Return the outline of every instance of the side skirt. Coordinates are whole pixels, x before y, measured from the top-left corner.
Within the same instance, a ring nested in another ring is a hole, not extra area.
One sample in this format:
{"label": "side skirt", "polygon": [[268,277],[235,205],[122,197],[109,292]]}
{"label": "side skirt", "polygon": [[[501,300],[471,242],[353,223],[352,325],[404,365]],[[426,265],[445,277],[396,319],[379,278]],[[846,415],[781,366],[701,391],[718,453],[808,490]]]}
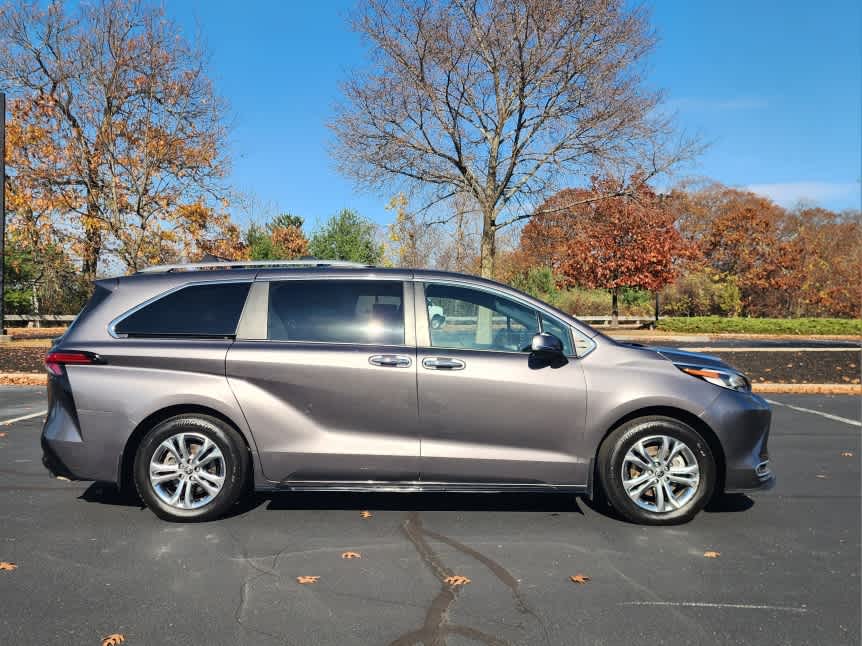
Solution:
{"label": "side skirt", "polygon": [[517,484],[501,483],[454,483],[415,481],[403,482],[373,481],[353,482],[303,481],[292,481],[255,486],[257,491],[264,491],[369,492],[412,493],[429,492],[474,493],[565,493],[580,494],[589,493],[590,485]]}

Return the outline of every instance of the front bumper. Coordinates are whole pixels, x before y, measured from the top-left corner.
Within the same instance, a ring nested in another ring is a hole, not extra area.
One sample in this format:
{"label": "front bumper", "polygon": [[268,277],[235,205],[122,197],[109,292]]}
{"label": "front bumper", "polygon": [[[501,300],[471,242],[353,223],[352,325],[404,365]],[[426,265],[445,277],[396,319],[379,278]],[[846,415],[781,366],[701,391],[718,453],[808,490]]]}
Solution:
{"label": "front bumper", "polygon": [[727,390],[719,395],[710,407],[703,413],[702,418],[716,433],[722,446],[725,460],[724,491],[731,493],[770,489],[775,485],[775,475],[771,468],[767,446],[771,420],[771,409],[765,400],[754,394]]}

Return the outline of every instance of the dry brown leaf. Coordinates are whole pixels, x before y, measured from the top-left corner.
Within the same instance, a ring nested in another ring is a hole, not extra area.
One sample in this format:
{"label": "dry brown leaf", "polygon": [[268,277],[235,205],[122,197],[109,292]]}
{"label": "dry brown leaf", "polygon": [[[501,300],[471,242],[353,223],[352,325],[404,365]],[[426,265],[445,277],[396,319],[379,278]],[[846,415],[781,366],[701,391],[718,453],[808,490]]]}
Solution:
{"label": "dry brown leaf", "polygon": [[321,576],[315,576],[304,575],[296,577],[299,584],[313,584],[318,582]]}
{"label": "dry brown leaf", "polygon": [[713,559],[718,558],[720,557],[721,553],[717,551],[705,551],[703,555],[704,557]]}
{"label": "dry brown leaf", "polygon": [[102,639],[101,646],[117,646],[125,642],[125,638],[123,634],[115,633],[107,636]]}
{"label": "dry brown leaf", "polygon": [[360,516],[365,519],[370,518],[374,515],[369,511],[362,510],[364,511],[360,511]]}
{"label": "dry brown leaf", "polygon": [[18,568],[16,564],[10,562],[0,561],[0,571],[13,571]]}
{"label": "dry brown leaf", "polygon": [[855,454],[851,451],[842,451],[840,455],[843,457],[853,457],[854,455]]}
{"label": "dry brown leaf", "polygon": [[468,577],[460,575],[455,575],[444,578],[444,582],[447,584],[453,586],[460,586],[465,585],[470,583],[471,581]]}
{"label": "dry brown leaf", "polygon": [[347,552],[342,553],[341,558],[344,559],[359,559],[361,558],[361,554],[356,552],[349,551]]}
{"label": "dry brown leaf", "polygon": [[586,575],[581,574],[577,574],[569,577],[572,582],[580,585],[584,585],[588,583],[591,579],[591,577]]}

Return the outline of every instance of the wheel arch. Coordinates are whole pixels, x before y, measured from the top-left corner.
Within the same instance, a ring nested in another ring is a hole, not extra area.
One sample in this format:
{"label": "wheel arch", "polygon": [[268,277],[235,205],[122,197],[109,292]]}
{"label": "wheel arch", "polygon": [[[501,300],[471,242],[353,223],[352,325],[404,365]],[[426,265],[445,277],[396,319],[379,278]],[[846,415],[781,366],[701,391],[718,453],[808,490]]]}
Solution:
{"label": "wheel arch", "polygon": [[722,446],[715,431],[699,417],[686,410],[669,406],[652,406],[637,409],[626,414],[614,422],[605,432],[601,440],[596,447],[595,455],[593,457],[593,471],[591,481],[591,496],[593,487],[598,486],[599,452],[610,434],[625,423],[639,418],[659,415],[671,418],[684,423],[691,427],[705,439],[715,460],[717,478],[713,496],[718,495],[724,491],[726,474],[726,460]]}
{"label": "wheel arch", "polygon": [[[122,490],[132,490],[133,465],[137,449],[143,439],[148,432],[163,421],[179,415],[188,414],[199,414],[217,418],[232,427],[242,439],[249,454],[250,459],[254,461],[254,453],[248,439],[237,424],[227,416],[219,411],[204,405],[192,404],[178,404],[159,409],[146,417],[138,424],[127,439],[119,459],[117,485]],[[253,467],[249,471],[250,479],[254,471]]]}

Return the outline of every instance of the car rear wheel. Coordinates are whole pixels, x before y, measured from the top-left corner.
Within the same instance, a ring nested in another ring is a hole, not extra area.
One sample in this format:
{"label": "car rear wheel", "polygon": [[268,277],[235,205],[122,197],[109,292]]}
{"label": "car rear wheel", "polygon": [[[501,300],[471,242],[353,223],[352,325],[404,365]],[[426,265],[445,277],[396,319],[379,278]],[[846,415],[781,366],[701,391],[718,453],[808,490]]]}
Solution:
{"label": "car rear wheel", "polygon": [[166,520],[191,522],[210,520],[223,515],[242,495],[248,471],[248,454],[244,442],[235,430],[223,421],[213,417],[195,414],[177,416],[161,422],[146,435],[137,450],[134,467],[134,477],[137,491],[147,506],[157,515]]}
{"label": "car rear wheel", "polygon": [[716,467],[712,453],[705,439],[688,425],[676,419],[660,416],[652,416],[632,420],[613,431],[602,444],[598,459],[599,480],[607,500],[611,507],[626,519],[639,524],[662,525],[684,523],[691,519],[710,500],[716,481]]}
{"label": "car rear wheel", "polygon": [[434,315],[431,320],[431,327],[434,329],[441,329],[445,322],[445,318],[440,315]]}

